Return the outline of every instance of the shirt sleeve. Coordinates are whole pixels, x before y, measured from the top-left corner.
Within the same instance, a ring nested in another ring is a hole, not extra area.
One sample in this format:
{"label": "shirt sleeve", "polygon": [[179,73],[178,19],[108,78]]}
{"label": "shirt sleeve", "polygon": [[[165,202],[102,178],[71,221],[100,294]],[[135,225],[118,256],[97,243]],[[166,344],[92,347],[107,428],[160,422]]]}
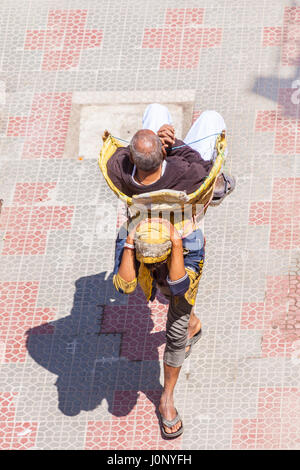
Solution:
{"label": "shirt sleeve", "polygon": [[175,296],[180,296],[185,294],[189,288],[190,284],[190,279],[188,275],[188,273],[186,273],[183,277],[177,280],[173,281],[171,281],[168,276],[167,278],[167,282],[169,286],[172,295]]}
{"label": "shirt sleeve", "polygon": [[127,167],[128,164],[130,164],[129,158],[130,154],[129,146],[125,147],[119,147],[109,159],[106,164],[107,170],[107,175],[111,181],[120,191],[128,196],[131,196],[123,177],[123,171],[124,173],[123,166]]}
{"label": "shirt sleeve", "polygon": [[113,274],[117,274],[118,271],[121,263],[125,244],[128,231],[122,226],[119,231],[117,237],[115,244],[115,260],[114,265]]}

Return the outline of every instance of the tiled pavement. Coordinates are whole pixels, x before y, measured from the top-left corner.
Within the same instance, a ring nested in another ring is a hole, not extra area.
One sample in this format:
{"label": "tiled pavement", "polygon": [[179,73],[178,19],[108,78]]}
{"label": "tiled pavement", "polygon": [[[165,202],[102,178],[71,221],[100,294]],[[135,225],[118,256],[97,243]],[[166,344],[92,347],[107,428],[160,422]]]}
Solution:
{"label": "tiled pavement", "polygon": [[[300,90],[300,3],[283,0],[165,0],[58,0],[1,0],[0,81],[0,198],[5,199],[0,220],[0,323],[0,449],[300,449],[300,283]],[[176,404],[185,422],[184,436],[168,443],[161,438],[155,408],[161,390],[166,306],[158,300],[147,306],[139,293],[127,299],[115,293],[111,284],[117,201],[101,179],[95,159],[85,159],[65,149],[76,92],[113,94],[115,100],[127,93],[177,92],[178,97],[188,90],[194,91],[194,118],[204,109],[216,109],[223,115],[228,127],[229,155],[226,166],[238,179],[236,191],[219,207],[208,210],[205,223],[207,250],[205,270],[198,294],[197,309],[203,323],[204,336],[182,371],[176,392]],[[101,238],[98,227],[109,226],[109,235]]]}

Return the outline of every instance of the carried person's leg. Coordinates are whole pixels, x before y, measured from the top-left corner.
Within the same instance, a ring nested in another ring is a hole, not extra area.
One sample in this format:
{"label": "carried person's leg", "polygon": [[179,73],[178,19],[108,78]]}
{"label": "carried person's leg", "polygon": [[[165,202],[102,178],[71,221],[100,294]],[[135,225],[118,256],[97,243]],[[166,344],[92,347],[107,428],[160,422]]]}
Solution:
{"label": "carried person's leg", "polygon": [[[218,112],[212,110],[208,110],[201,113],[190,129],[184,140],[184,142],[194,149],[198,151],[204,160],[214,160],[216,157],[215,144],[217,136],[212,134],[220,134],[224,130],[226,130],[226,126],[225,122],[223,118]],[[205,139],[195,143],[191,145],[190,143],[198,140],[201,139]]]}
{"label": "carried person's leg", "polygon": [[144,113],[143,118],[142,125],[143,123],[143,129],[149,129],[156,133],[160,128],[164,124],[168,124],[172,125],[172,119],[169,111],[167,107],[163,105],[156,103],[148,105]]}
{"label": "carried person's leg", "polygon": [[[214,160],[217,156],[217,152],[215,148],[215,144],[217,136],[211,134],[219,134],[224,130],[226,130],[226,125],[222,116],[214,110],[207,110],[202,113],[192,126],[184,140],[185,143],[190,144],[191,147],[199,152],[201,156],[204,160]],[[217,205],[221,203],[227,195],[229,195],[235,188],[236,182],[234,177],[221,172],[217,179],[212,200],[209,205]],[[192,144],[190,143],[200,139],[204,139]],[[225,157],[228,153],[227,147],[225,150]]]}

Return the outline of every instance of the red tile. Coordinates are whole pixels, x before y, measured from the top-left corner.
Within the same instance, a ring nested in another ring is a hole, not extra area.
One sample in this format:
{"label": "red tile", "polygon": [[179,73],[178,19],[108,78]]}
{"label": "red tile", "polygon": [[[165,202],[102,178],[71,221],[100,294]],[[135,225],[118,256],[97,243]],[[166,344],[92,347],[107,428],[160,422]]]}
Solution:
{"label": "red tile", "polygon": [[268,202],[253,202],[250,204],[249,219],[249,224],[254,225],[266,225],[270,223],[271,219],[271,202],[267,201]]}
{"label": "red tile", "polygon": [[284,154],[291,155],[295,153],[296,137],[296,130],[285,128],[278,128],[276,132],[275,141],[275,154]]}
{"label": "red tile", "polygon": [[148,304],[144,293],[141,288],[140,285],[138,285],[134,292],[128,296],[128,307],[140,306],[147,307]]}
{"label": "red tile", "polygon": [[10,450],[13,439],[14,425],[15,424],[11,421],[0,421],[0,450]]}
{"label": "red tile", "polygon": [[160,64],[160,68],[171,69],[193,69],[197,67],[199,63],[201,48],[220,46],[222,38],[222,29],[218,28],[203,28],[199,27],[203,21],[203,9],[199,8],[167,8],[165,16],[165,24],[163,28],[145,28],[142,46],[144,48],[152,48],[161,49]]}
{"label": "red tile", "polygon": [[14,427],[12,440],[11,447],[12,450],[26,450],[31,448],[35,446],[36,442],[37,433],[38,427],[38,422],[16,422]]}
{"label": "red tile", "polygon": [[151,28],[153,29],[146,28],[144,32],[142,47],[143,48],[151,48],[149,49],[156,48],[160,48],[162,44],[163,33],[163,29],[159,29]]}
{"label": "red tile", "polygon": [[273,249],[288,249],[300,247],[300,178],[274,178],[273,182],[272,197],[272,201],[251,202],[249,216],[249,223],[252,225],[270,225],[270,231],[269,246]]}
{"label": "red tile", "polygon": [[175,27],[179,27],[193,25],[199,25],[203,23],[204,8],[167,8],[165,16],[165,24]]}
{"label": "red tile", "polygon": [[269,110],[267,111],[258,111],[257,114],[255,125],[255,130],[258,132],[271,132],[275,130],[276,120],[276,111]]}
{"label": "red tile", "polygon": [[26,343],[26,335],[14,335],[12,336],[6,336],[5,341],[6,345],[5,350],[5,354],[3,360],[4,363],[24,363],[26,359],[27,352]]}
{"label": "red tile", "polygon": [[211,47],[215,47],[220,45],[222,40],[222,29],[220,28],[204,28],[203,32],[203,36],[202,47],[205,48]]}
{"label": "red tile", "polygon": [[241,329],[259,329],[257,330],[263,329],[265,324],[271,319],[265,316],[265,305],[262,301],[261,303],[244,303],[243,306],[241,320]]}
{"label": "red tile", "polygon": [[300,201],[300,178],[294,177],[290,177],[288,178],[273,178],[273,184],[272,201],[277,202],[281,202],[282,206],[287,204],[291,202],[295,203]]}
{"label": "red tile", "polygon": [[39,282],[5,282],[0,284],[0,339],[2,346],[1,354],[3,363],[21,363],[25,362],[27,353],[26,342],[28,329],[38,326],[45,323],[45,328],[41,330],[45,335],[53,332],[47,323],[55,318],[56,311],[48,308],[40,309],[36,309],[35,306],[37,298]]}
{"label": "red tile", "polygon": [[74,208],[73,206],[44,206],[22,207],[16,206],[7,208],[3,213],[0,220],[0,229],[5,229],[10,232],[37,232],[52,229],[70,229],[71,227]]}
{"label": "red tile", "polygon": [[85,29],[87,16],[87,10],[49,10],[48,23],[45,31],[41,31],[31,30],[27,31],[25,41],[25,50],[41,50],[44,52],[42,66],[42,70],[65,70],[77,67],[79,63],[81,50],[96,47],[100,47],[103,39],[103,32],[97,29],[89,30]]}
{"label": "red tile", "polygon": [[16,408],[15,407],[15,402],[18,395],[19,394],[15,392],[11,393],[8,392],[4,393],[0,393],[0,427],[2,422],[5,422],[14,421],[15,417]]}
{"label": "red tile", "polygon": [[27,117],[20,117],[16,116],[18,117],[10,117],[8,121],[8,123],[7,136],[12,137],[25,137],[27,134],[28,121]]}
{"label": "red tile", "polygon": [[283,43],[281,57],[281,61],[283,65],[296,66],[300,64],[300,47],[299,49],[300,31],[299,27],[300,21],[300,7],[285,7],[284,14],[283,39]]}
{"label": "red tile", "polygon": [[281,418],[281,413],[282,405],[285,393],[283,388],[277,387],[267,387],[259,389],[258,406],[258,410],[257,414],[258,418],[262,419],[275,418]]}
{"label": "red tile", "polygon": [[274,150],[275,154],[280,154],[293,155],[299,151],[300,153],[300,139],[299,135],[300,125],[298,111],[299,107],[293,96],[298,91],[294,88],[284,88],[280,90],[279,88],[277,109],[273,111],[258,111],[255,126],[255,130],[258,132],[270,132],[275,131],[275,142],[274,140],[275,149]]}
{"label": "red tile", "polygon": [[26,31],[25,46],[25,50],[39,50],[43,49],[44,45],[45,45],[47,36],[46,37],[45,31],[36,30]]}
{"label": "red tile", "polygon": [[112,411],[115,416],[125,416],[129,419],[130,418],[134,419],[136,415],[136,408],[137,402],[140,396],[140,393],[133,391],[114,391],[114,398],[113,402]]}
{"label": "red tile", "polygon": [[256,303],[247,303],[243,304],[241,320],[241,329],[257,329],[262,330],[262,334],[261,347],[262,357],[294,357],[298,359],[297,343],[300,339],[300,313],[299,309],[300,295],[300,276],[292,275],[284,276],[268,276],[266,286],[265,298],[264,302]]}
{"label": "red tile", "polygon": [[290,356],[291,352],[293,351],[292,346],[292,342],[288,341],[282,333],[282,331],[278,328],[274,329],[265,330],[263,335],[261,344],[262,354],[263,357],[286,357]]}
{"label": "red tile", "polygon": [[0,282],[0,310],[2,313],[4,309],[11,309],[14,307],[15,309],[22,308],[30,308],[35,306],[39,287],[39,282],[35,281],[30,281],[26,282]]}
{"label": "red tile", "polygon": [[263,45],[264,47],[269,46],[280,46],[282,42],[282,37],[283,31],[281,27],[265,27],[263,30]]}
{"label": "red tile", "polygon": [[299,416],[300,408],[300,392],[298,387],[265,387],[259,389],[257,415],[255,419],[235,419],[232,442],[234,449],[272,449],[299,448],[299,441],[300,423],[295,417]]}
{"label": "red tile", "polygon": [[232,440],[232,449],[278,449],[280,445],[280,418],[276,419],[270,419],[266,420],[262,419],[235,419],[234,422]]}
{"label": "red tile", "polygon": [[280,415],[283,420],[288,420],[293,419],[299,415],[300,411],[300,389],[297,387],[284,387],[281,389],[279,388],[275,389],[276,397],[276,401],[277,409],[279,408],[278,403],[280,400]]}
{"label": "red tile", "polygon": [[296,411],[291,418],[287,419],[281,419],[281,441],[280,448],[284,450],[299,450],[300,446],[300,424],[298,419],[295,419]]}
{"label": "red tile", "polygon": [[127,313],[127,306],[117,306],[113,307],[109,306],[105,306],[104,308],[101,326],[101,333],[120,333],[124,331],[126,323]]}
{"label": "red tile", "polygon": [[91,48],[100,47],[102,43],[103,37],[103,32],[99,30],[86,30],[84,35],[83,46],[84,49]]}
{"label": "red tile", "polygon": [[53,94],[49,93],[35,95],[33,101],[30,115],[26,117],[10,116],[9,121],[7,135],[25,137],[22,158],[61,158],[63,155],[71,109],[72,101],[72,97],[71,93],[57,93]]}
{"label": "red tile", "polygon": [[181,438],[176,439],[175,441],[169,442],[161,438],[158,419],[155,410],[160,398],[160,391],[150,391],[146,394],[141,392],[127,391],[124,392],[116,391],[114,397],[113,416],[111,421],[104,421],[88,422],[85,448],[91,450],[110,449],[120,450],[137,449],[145,450],[150,449],[181,449]]}
{"label": "red tile", "polygon": [[192,25],[199,25],[203,23],[204,12],[204,8],[186,8],[185,11],[185,15],[184,22],[185,26]]}
{"label": "red tile", "polygon": [[30,231],[26,233],[14,232],[9,232],[9,231],[5,233],[4,241],[4,245],[2,251],[2,255],[41,255],[45,254],[47,237],[47,232],[43,231],[38,231],[34,232]]}
{"label": "red tile", "polygon": [[105,307],[101,328],[101,332],[106,333],[122,333],[121,351],[120,355],[130,360],[155,360],[162,358],[165,344],[165,329],[168,306],[158,302],[146,304],[144,294],[140,291],[143,298],[129,296],[129,302],[128,306]]}
{"label": "red tile", "polygon": [[46,182],[44,183],[16,183],[13,201],[13,205],[30,205],[35,203],[39,204],[50,200],[49,193],[56,188],[56,182]]}
{"label": "red tile", "polygon": [[89,421],[88,424],[86,435],[85,450],[110,450],[114,449],[119,450],[128,450],[133,444],[133,434],[122,436],[117,436],[113,429],[113,424],[109,421]]}
{"label": "red tile", "polygon": [[26,308],[21,308],[17,309],[4,311],[1,315],[0,320],[0,326],[1,334],[7,333],[10,335],[25,335],[28,329],[33,328],[40,325],[44,322],[45,323],[49,322],[55,319],[56,314],[55,309],[46,308],[42,309]]}
{"label": "red tile", "polygon": [[294,342],[300,340],[300,312],[298,307],[300,299],[300,276],[290,275],[288,276],[271,276],[267,277],[266,293],[265,294],[265,302],[244,304],[241,319],[241,325],[242,329],[259,329],[263,330],[261,345],[262,357],[292,357],[295,353],[295,349]]}
{"label": "red tile", "polygon": [[180,27],[184,26],[186,9],[184,8],[169,8],[166,10],[165,17],[165,25],[173,26],[174,27],[178,26]]}

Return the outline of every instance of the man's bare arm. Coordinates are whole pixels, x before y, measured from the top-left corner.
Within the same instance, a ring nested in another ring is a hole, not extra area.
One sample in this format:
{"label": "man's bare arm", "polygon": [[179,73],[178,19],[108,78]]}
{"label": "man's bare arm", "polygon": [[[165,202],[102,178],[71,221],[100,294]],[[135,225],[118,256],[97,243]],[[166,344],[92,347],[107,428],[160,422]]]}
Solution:
{"label": "man's bare arm", "polygon": [[[125,246],[123,253],[121,262],[118,273],[123,280],[127,282],[131,282],[137,277],[136,273],[135,264],[135,250],[133,249],[128,248]],[[128,235],[126,241],[129,245],[134,245],[134,237],[135,229],[130,233]]]}

